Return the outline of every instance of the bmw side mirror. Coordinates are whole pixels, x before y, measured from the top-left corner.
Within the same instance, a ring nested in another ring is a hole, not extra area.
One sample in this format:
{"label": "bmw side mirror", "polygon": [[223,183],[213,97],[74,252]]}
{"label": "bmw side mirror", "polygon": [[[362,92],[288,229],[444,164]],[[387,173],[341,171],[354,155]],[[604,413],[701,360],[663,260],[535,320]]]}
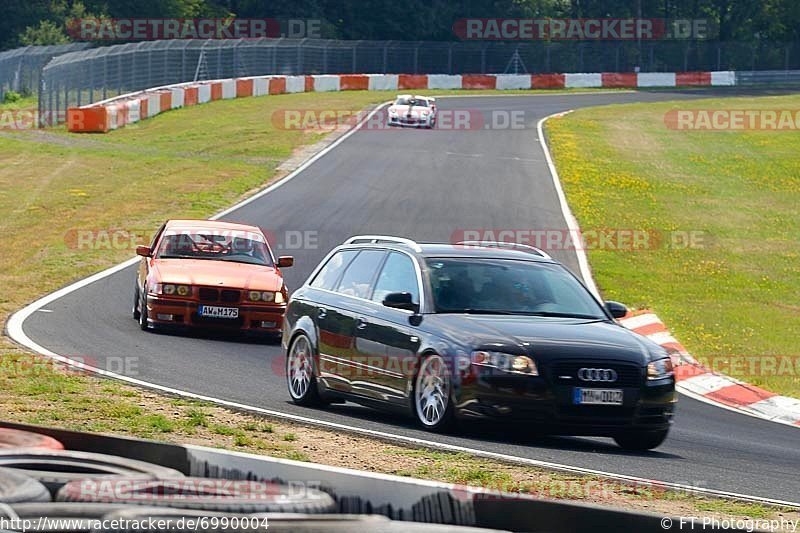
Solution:
{"label": "bmw side mirror", "polygon": [[148,246],[140,245],[136,247],[136,254],[139,256],[146,257],[150,257],[152,254],[151,248]]}
{"label": "bmw side mirror", "polygon": [[387,294],[382,302],[384,306],[393,308],[406,310],[415,313],[419,312],[419,305],[413,302],[413,298],[410,292],[397,292]]}
{"label": "bmw side mirror", "polygon": [[605,301],[605,307],[614,318],[622,318],[626,316],[628,312],[628,308],[624,304],[614,301]]}
{"label": "bmw side mirror", "polygon": [[293,256],[279,256],[277,262],[277,266],[281,268],[285,268],[292,267],[294,263],[294,259]]}

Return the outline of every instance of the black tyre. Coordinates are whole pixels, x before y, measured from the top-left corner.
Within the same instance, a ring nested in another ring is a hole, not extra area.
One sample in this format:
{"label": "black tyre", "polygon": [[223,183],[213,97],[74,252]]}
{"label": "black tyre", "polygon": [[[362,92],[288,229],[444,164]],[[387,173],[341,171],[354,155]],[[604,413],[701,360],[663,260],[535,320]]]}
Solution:
{"label": "black tyre", "polygon": [[414,380],[413,403],[413,408],[417,422],[424,429],[435,432],[443,432],[449,430],[454,424],[454,409],[451,395],[452,387],[452,378],[450,374],[450,367],[442,357],[437,354],[430,354],[420,359],[420,365]]}
{"label": "black tyre", "polygon": [[286,369],[287,385],[291,399],[295,404],[305,406],[319,406],[325,403],[320,396],[314,366],[314,357],[312,344],[309,338],[304,334],[299,334],[290,344],[286,358]]}
{"label": "black tyre", "polygon": [[138,320],[140,328],[144,331],[150,330],[148,323],[148,315],[146,299],[147,290],[145,286],[145,289],[143,293],[139,295],[139,313]]}
{"label": "black tyre", "polygon": [[188,477],[184,478],[151,480],[134,478],[103,481],[102,488],[95,479],[76,480],[66,484],[57,493],[56,500],[64,502],[82,502],[135,504],[156,507],[168,507],[206,511],[237,513],[325,513],[335,511],[335,502],[329,494],[315,489],[300,491],[288,485],[252,481]]}
{"label": "black tyre", "polygon": [[138,285],[136,285],[134,290],[134,294],[132,310],[132,314],[134,319],[138,321],[140,317],[140,298],[139,294]]}
{"label": "black tyre", "polygon": [[147,479],[178,478],[183,477],[182,473],[173,469],[149,463],[116,456],[88,452],[49,450],[0,450],[0,467],[10,468],[35,479],[42,483],[54,494],[68,482],[85,478],[134,477]]}
{"label": "black tyre", "polygon": [[57,450],[63,450],[64,447],[62,443],[52,437],[38,433],[8,428],[0,428],[0,449],[8,449],[31,448]]}
{"label": "black tyre", "polygon": [[40,482],[18,471],[2,468],[0,468],[0,503],[39,502],[50,502],[50,494],[47,488]]}
{"label": "black tyre", "polygon": [[657,447],[663,443],[667,437],[669,430],[664,428],[664,430],[646,431],[631,431],[618,434],[614,438],[615,442],[621,447],[626,450],[633,451],[642,451],[651,450]]}

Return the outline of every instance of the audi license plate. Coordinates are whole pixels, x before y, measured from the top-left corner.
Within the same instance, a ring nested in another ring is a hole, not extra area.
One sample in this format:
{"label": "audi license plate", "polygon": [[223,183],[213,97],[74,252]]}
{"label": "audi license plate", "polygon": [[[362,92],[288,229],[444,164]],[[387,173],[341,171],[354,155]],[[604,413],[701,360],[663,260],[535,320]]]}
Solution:
{"label": "audi license plate", "polygon": [[619,389],[604,389],[574,388],[574,404],[579,405],[622,405],[623,401],[623,390]]}
{"label": "audi license plate", "polygon": [[198,316],[209,318],[232,319],[237,319],[239,316],[239,308],[212,306],[200,305],[198,309]]}

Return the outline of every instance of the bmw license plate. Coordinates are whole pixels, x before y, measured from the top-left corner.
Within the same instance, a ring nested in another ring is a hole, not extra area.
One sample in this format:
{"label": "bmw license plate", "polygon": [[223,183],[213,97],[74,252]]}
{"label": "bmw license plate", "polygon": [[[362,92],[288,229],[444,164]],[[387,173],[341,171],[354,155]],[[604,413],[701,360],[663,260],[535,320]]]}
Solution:
{"label": "bmw license plate", "polygon": [[577,405],[622,405],[623,401],[623,390],[619,389],[602,389],[574,388],[573,403]]}
{"label": "bmw license plate", "polygon": [[198,309],[198,316],[209,318],[232,319],[237,319],[239,316],[239,308],[212,306],[200,305]]}

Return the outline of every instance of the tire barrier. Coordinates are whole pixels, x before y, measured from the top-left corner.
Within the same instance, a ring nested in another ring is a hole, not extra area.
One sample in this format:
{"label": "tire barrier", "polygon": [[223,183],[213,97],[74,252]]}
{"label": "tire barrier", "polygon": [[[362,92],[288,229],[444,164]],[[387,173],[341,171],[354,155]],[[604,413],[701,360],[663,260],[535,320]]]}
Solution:
{"label": "tire barrier", "polygon": [[31,432],[7,428],[0,428],[0,449],[31,448],[57,450],[62,450],[64,447],[59,441],[49,436]]}
{"label": "tire barrier", "polygon": [[130,478],[134,477],[147,479],[176,478],[184,477],[182,473],[173,469],[142,461],[117,456],[86,452],[60,450],[24,450],[0,450],[0,466],[20,472],[40,482],[53,494],[69,482],[89,477],[96,478]]}

